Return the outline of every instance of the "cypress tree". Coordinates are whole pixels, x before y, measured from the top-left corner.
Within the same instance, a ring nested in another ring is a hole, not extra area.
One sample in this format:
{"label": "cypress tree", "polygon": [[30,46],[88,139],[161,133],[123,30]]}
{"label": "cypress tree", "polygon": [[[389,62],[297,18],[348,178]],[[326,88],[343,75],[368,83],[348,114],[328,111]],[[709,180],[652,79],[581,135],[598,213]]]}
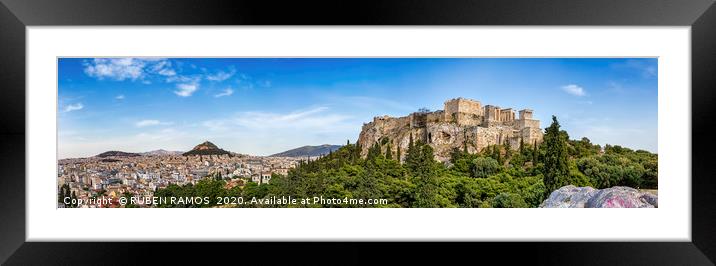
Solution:
{"label": "cypress tree", "polygon": [[496,159],[501,166],[502,164],[503,166],[504,162],[502,158],[501,153],[499,146],[500,145],[496,145],[495,147],[496,155],[497,158]]}
{"label": "cypress tree", "polygon": [[463,153],[467,154],[468,153],[467,144],[466,130],[464,130],[463,133],[463,139],[464,137],[463,146]]}
{"label": "cypress tree", "polygon": [[381,150],[380,146],[378,142],[375,142],[372,147],[368,150],[367,159],[369,161],[375,158],[381,154]]}
{"label": "cypress tree", "polygon": [[397,160],[400,164],[401,160],[401,154],[400,145],[398,145],[397,149],[397,153],[396,158],[397,156]]}
{"label": "cypress tree", "polygon": [[560,126],[555,115],[552,118],[552,124],[546,129],[546,133],[544,139],[546,146],[546,151],[544,165],[544,183],[546,188],[545,192],[547,196],[553,191],[568,183],[568,159],[565,135],[560,132]]}
{"label": "cypress tree", "polygon": [[536,165],[538,161],[538,154],[539,156],[537,141],[535,140],[534,142],[532,156],[533,165]]}
{"label": "cypress tree", "polygon": [[406,163],[414,179],[413,181],[416,186],[415,191],[415,201],[413,204],[414,207],[428,208],[439,207],[436,197],[437,195],[439,186],[436,173],[438,166],[437,162],[434,160],[433,149],[428,145],[419,142],[413,150],[416,156],[407,155],[413,158],[409,166],[407,161]]}
{"label": "cypress tree", "polygon": [[508,160],[512,155],[511,147],[509,143],[509,139],[507,137],[505,140],[504,147],[506,152],[505,156],[505,160]]}
{"label": "cypress tree", "polygon": [[391,160],[392,160],[392,152],[390,142],[387,143],[385,158],[386,156],[386,159]]}
{"label": "cypress tree", "polygon": [[499,144],[498,146],[497,144],[492,146],[492,158],[499,161],[500,160],[499,157],[500,157]]}
{"label": "cypress tree", "polygon": [[411,132],[410,134],[409,141],[408,150],[411,150],[412,149],[414,145],[413,140],[413,136]]}

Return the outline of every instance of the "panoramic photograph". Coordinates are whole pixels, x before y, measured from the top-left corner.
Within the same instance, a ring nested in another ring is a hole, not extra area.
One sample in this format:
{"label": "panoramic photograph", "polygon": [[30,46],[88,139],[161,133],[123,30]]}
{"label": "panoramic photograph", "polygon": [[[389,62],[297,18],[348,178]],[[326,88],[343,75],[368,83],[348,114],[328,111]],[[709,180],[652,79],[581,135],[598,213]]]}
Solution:
{"label": "panoramic photograph", "polygon": [[658,58],[189,58],[129,57],[104,58],[62,58],[57,59],[57,208],[658,208]]}

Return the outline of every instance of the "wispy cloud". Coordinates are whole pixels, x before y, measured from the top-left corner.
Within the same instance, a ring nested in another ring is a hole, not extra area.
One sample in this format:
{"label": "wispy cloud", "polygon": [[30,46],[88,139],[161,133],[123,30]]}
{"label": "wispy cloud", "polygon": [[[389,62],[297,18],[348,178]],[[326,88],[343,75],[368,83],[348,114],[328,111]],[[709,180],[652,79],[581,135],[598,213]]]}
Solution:
{"label": "wispy cloud", "polygon": [[348,119],[349,117],[344,115],[329,113],[325,112],[329,109],[326,107],[318,107],[313,109],[296,111],[284,114],[280,113],[264,112],[245,112],[240,114],[234,121],[240,126],[254,129],[281,128],[302,129],[311,128],[317,131],[330,130],[331,127]]}
{"label": "wispy cloud", "polygon": [[174,69],[170,60],[163,58],[95,58],[95,59],[83,61],[84,71],[88,76],[96,78],[100,80],[106,79],[110,79],[118,81],[130,80],[134,81],[139,80],[144,84],[151,84],[150,78],[158,76],[163,77],[170,77],[178,74]]}
{"label": "wispy cloud", "polygon": [[567,93],[572,95],[581,97],[586,95],[586,93],[585,89],[577,85],[573,84],[569,84],[561,87],[563,91],[564,91]]}
{"label": "wispy cloud", "polygon": [[120,100],[126,99],[125,98],[125,96],[123,95],[117,95],[115,98],[115,99]]}
{"label": "wispy cloud", "polygon": [[236,72],[234,69],[232,69],[228,72],[220,71],[214,74],[208,74],[206,75],[206,79],[210,81],[216,81],[218,82],[226,80],[232,77]]}
{"label": "wispy cloud", "polygon": [[83,107],[84,107],[82,103],[77,103],[75,104],[70,104],[66,106],[65,105],[64,112],[69,112],[83,109]]}
{"label": "wispy cloud", "polygon": [[100,79],[108,78],[120,81],[128,79],[132,80],[136,80],[143,76],[144,72],[143,69],[145,65],[144,61],[131,58],[120,58],[114,59],[96,58],[92,60],[84,62],[84,71],[88,76]]}
{"label": "wispy cloud", "polygon": [[165,79],[166,83],[198,83],[202,80],[200,75],[173,75],[175,76],[170,76]]}
{"label": "wispy cloud", "polygon": [[612,65],[614,68],[621,69],[634,70],[639,71],[643,78],[655,78],[658,74],[658,67],[656,59],[630,59],[623,62],[624,63],[619,63]]}
{"label": "wispy cloud", "polygon": [[345,115],[328,112],[330,108],[324,107],[317,107],[305,110],[298,110],[287,113],[264,112],[258,111],[242,112],[230,118],[205,121],[202,125],[210,129],[216,131],[229,129],[233,127],[239,127],[247,129],[256,130],[288,129],[295,130],[308,130],[311,132],[320,132],[331,131],[338,128],[343,129],[344,124],[351,117]]}
{"label": "wispy cloud", "polygon": [[410,111],[414,111],[415,107],[398,101],[387,99],[375,97],[363,96],[342,96],[338,97],[328,97],[328,100],[340,104],[345,104],[354,106],[359,107],[365,109],[378,109],[389,108],[399,110]]}
{"label": "wispy cloud", "polygon": [[220,93],[214,95],[214,97],[218,98],[220,97],[229,96],[233,94],[234,92],[234,90],[230,88],[226,88]]}
{"label": "wispy cloud", "polygon": [[[83,62],[84,71],[88,76],[96,78],[100,80],[105,79],[110,79],[118,81],[130,80],[133,81],[140,81],[144,84],[152,84],[152,81],[163,81],[167,83],[176,83],[174,93],[181,97],[189,97],[199,89],[202,78],[202,74],[186,75],[180,75],[170,60],[161,58],[97,58]],[[207,80],[219,81],[227,79],[233,75],[233,70],[229,72],[219,72],[213,75],[206,75]],[[118,100],[124,99],[123,95],[115,97]]]}
{"label": "wispy cloud", "polygon": [[157,120],[149,119],[145,119],[147,120],[142,120],[135,123],[135,126],[138,127],[144,127],[162,125],[170,125],[173,123],[171,122],[164,122]]}
{"label": "wispy cloud", "polygon": [[153,65],[151,69],[153,73],[155,73],[162,76],[174,76],[178,73],[174,70],[172,66],[171,61],[167,60],[162,60],[157,63]]}
{"label": "wispy cloud", "polygon": [[199,85],[197,84],[185,83],[181,83],[176,85],[176,86],[178,90],[175,90],[174,93],[179,96],[184,97],[188,97],[192,95],[197,89],[198,91]]}
{"label": "wispy cloud", "polygon": [[246,74],[242,73],[240,74],[239,74],[236,80],[237,83],[241,89],[253,89],[254,87],[254,82],[252,77]]}

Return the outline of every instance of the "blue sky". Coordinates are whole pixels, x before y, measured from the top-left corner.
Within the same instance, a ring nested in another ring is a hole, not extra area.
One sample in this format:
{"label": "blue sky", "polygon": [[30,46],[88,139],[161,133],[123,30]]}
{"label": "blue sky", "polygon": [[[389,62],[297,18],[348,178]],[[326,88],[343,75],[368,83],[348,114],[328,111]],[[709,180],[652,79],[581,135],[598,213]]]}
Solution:
{"label": "blue sky", "polygon": [[657,59],[631,58],[557,58],[553,59],[531,58],[168,58],[60,58],[58,65],[58,91],[59,158],[92,156],[107,150],[139,152],[161,149],[185,151],[208,139],[226,150],[256,155],[268,155],[304,145],[343,144],[348,138],[354,143],[363,124],[380,115],[403,116],[423,107],[433,110],[442,109],[444,101],[456,97],[471,98],[489,104],[518,109],[531,108],[544,129],[555,115],[572,139],[587,137],[597,144],[612,144],[657,152]]}

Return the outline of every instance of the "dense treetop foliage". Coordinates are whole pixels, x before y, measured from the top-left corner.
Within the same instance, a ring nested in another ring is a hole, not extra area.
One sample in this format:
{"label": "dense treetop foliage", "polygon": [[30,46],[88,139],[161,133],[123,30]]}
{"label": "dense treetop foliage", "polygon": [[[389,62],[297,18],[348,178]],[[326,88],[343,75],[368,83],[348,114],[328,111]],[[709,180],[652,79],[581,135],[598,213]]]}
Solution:
{"label": "dense treetop foliage", "polygon": [[[657,188],[658,166],[657,154],[610,145],[603,147],[591,143],[589,139],[570,140],[566,131],[561,130],[557,119],[553,116],[553,122],[546,130],[543,142],[539,145],[521,142],[518,150],[511,150],[507,144],[489,146],[476,154],[468,154],[465,149],[454,149],[449,162],[441,163],[435,160],[431,146],[411,139],[405,154],[391,152],[389,140],[384,139],[372,145],[364,159],[360,155],[361,146],[350,143],[319,159],[312,161],[306,160],[286,175],[273,175],[269,184],[258,184],[251,182],[229,189],[225,188],[226,180],[207,178],[194,185],[181,186],[171,185],[156,192],[155,196],[163,197],[172,196],[185,197],[208,196],[213,202],[208,205],[162,205],[158,207],[211,207],[216,205],[214,197],[243,197],[244,203],[235,207],[479,207],[537,207],[553,190],[568,184],[601,188],[624,186],[653,189]],[[387,199],[387,204],[370,205],[344,204],[340,205],[330,204],[282,205],[252,204],[250,200],[289,196],[296,198],[311,198],[321,196],[328,198]]]}

